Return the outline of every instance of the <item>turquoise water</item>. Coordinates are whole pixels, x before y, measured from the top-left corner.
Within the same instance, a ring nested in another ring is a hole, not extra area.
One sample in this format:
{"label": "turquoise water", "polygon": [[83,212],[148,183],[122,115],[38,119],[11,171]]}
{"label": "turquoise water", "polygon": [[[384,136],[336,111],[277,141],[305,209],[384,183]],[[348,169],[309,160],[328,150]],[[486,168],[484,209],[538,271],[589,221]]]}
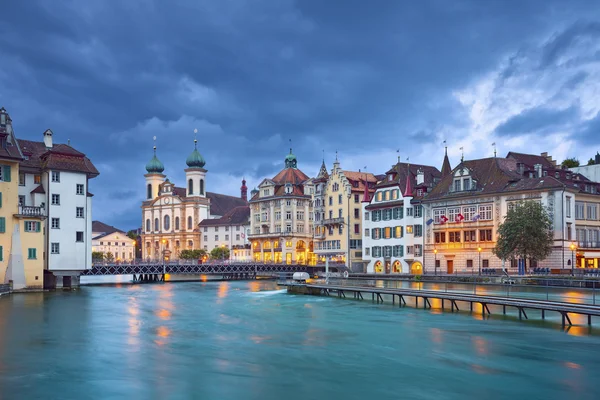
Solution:
{"label": "turquoise water", "polygon": [[600,337],[586,327],[574,327],[568,332],[562,332],[554,322],[518,322],[513,316],[484,319],[476,313],[455,313],[376,304],[372,302],[289,295],[270,282],[214,282],[86,287],[76,292],[19,295],[0,298],[0,399],[107,399],[111,398],[152,399],[463,399],[469,398],[502,399],[598,399],[600,395],[597,379],[600,354]]}

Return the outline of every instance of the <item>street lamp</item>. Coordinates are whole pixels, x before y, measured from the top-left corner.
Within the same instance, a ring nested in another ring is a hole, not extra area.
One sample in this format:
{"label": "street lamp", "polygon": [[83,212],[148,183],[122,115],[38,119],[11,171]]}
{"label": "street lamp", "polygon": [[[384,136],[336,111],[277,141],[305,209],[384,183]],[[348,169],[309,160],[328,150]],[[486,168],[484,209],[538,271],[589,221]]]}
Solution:
{"label": "street lamp", "polygon": [[482,248],[480,247],[478,247],[479,259],[478,274],[481,275],[481,254]]}
{"label": "street lamp", "polygon": [[437,253],[438,253],[437,249],[434,249],[434,254],[435,258],[434,265],[434,275],[437,275]]}
{"label": "street lamp", "polygon": [[577,248],[576,244],[574,243],[573,242],[570,246],[571,252],[572,250],[572,255],[571,264],[572,274],[570,275],[574,276],[574,268],[575,256],[575,252]]}

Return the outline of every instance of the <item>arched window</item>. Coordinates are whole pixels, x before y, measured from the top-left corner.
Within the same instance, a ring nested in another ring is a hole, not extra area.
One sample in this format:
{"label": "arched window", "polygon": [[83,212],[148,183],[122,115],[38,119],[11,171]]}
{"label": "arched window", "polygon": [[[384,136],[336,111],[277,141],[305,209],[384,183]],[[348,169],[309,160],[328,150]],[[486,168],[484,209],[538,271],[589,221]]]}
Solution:
{"label": "arched window", "polygon": [[193,242],[194,241],[190,240],[189,239],[188,244],[189,249],[193,249]]}
{"label": "arched window", "polygon": [[189,230],[193,229],[193,220],[191,216],[188,216],[188,225],[187,229]]}
{"label": "arched window", "polygon": [[154,231],[159,231],[159,219],[157,218],[155,218],[154,223]]}
{"label": "arched window", "polygon": [[203,195],[204,195],[204,181],[202,178],[200,181],[200,194]]}
{"label": "arched window", "polygon": [[165,231],[168,231],[170,228],[170,217],[169,215],[165,215],[164,218],[164,222],[163,227]]}
{"label": "arched window", "polygon": [[190,179],[188,181],[188,195],[193,195],[193,181],[194,180]]}
{"label": "arched window", "polygon": [[175,230],[179,230],[180,228],[180,219],[181,218],[177,217],[175,219]]}
{"label": "arched window", "polygon": [[150,232],[151,230],[151,223],[150,219],[147,219],[146,222],[146,232]]}
{"label": "arched window", "polygon": [[147,197],[148,199],[152,199],[152,186],[153,185],[149,184],[147,186]]}

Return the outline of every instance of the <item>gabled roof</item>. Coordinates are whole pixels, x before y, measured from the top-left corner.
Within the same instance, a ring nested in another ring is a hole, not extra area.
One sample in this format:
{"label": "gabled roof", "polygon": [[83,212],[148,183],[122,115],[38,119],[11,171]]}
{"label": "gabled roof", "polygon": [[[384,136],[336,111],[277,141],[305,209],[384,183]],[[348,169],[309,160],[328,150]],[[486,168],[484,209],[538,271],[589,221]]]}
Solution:
{"label": "gabled roof", "polygon": [[247,206],[247,202],[240,197],[238,197],[227,195],[210,192],[206,192],[206,197],[210,199],[210,214],[213,215],[225,216],[225,215],[236,207]]}
{"label": "gabled roof", "polygon": [[112,233],[117,232],[124,234],[126,233],[122,231],[122,230],[99,221],[92,221],[92,232],[97,233],[108,234]]}
{"label": "gabled roof", "polygon": [[[402,190],[403,196],[407,196],[406,192],[407,182],[407,177],[409,170],[411,182],[410,186],[413,192],[411,195],[415,197],[415,188],[420,188],[424,187],[431,188],[441,179],[442,175],[440,171],[435,167],[431,166],[399,162],[390,169],[386,173],[376,186],[376,189],[389,187],[393,186],[398,187]],[[417,185],[417,176],[420,169],[423,173],[423,183]],[[391,181],[389,178],[390,174],[392,177]]]}
{"label": "gabled roof", "polygon": [[46,193],[42,185],[40,185],[31,191],[31,194],[44,194]]}
{"label": "gabled roof", "polygon": [[45,143],[19,139],[18,142],[24,155],[27,158],[20,162],[21,167],[37,170],[47,169],[86,173],[90,177],[96,177],[99,173],[95,166],[85,155],[69,145],[63,144],[54,145],[51,149],[47,149]]}
{"label": "gabled roof", "polygon": [[250,212],[250,207],[248,205],[235,207],[226,214],[220,218],[216,219],[205,219],[200,222],[199,226],[217,226],[228,225],[226,226],[235,225],[244,225],[249,224]]}

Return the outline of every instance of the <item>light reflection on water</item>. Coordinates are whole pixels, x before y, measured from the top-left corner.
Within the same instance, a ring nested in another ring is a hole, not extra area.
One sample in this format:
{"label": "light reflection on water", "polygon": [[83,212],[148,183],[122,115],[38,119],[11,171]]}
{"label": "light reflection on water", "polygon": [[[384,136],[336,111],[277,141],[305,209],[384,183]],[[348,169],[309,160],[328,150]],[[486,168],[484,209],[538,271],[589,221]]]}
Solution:
{"label": "light reflection on water", "polygon": [[475,306],[471,315],[463,305],[459,314],[442,309],[440,300],[430,299],[433,310],[423,310],[421,299],[419,308],[391,306],[391,298],[382,305],[366,301],[288,295],[278,290],[274,282],[217,282],[88,287],[76,292],[57,292],[34,296],[18,295],[0,299],[0,399],[16,393],[22,398],[44,398],[50,393],[60,393],[64,399],[99,398],[301,399],[312,398],[443,399],[488,398],[563,398],[592,399],[600,397],[600,390],[596,384],[596,367],[600,352],[600,338],[586,326],[573,326],[565,333],[559,329],[556,318],[550,322],[518,321],[513,315],[501,316],[501,308],[491,308],[492,317],[482,317],[480,305]]}

